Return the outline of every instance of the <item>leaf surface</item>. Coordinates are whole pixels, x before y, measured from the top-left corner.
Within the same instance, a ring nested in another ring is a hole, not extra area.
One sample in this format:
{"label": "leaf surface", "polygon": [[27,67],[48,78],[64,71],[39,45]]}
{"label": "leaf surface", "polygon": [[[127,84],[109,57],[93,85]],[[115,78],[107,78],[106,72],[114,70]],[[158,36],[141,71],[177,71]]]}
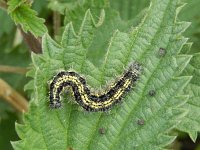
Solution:
{"label": "leaf surface", "polygon": [[[184,88],[189,82],[191,78],[190,76],[179,76],[192,57],[188,55],[179,56],[180,50],[188,40],[180,34],[188,27],[189,23],[176,21],[176,17],[180,9],[180,3],[176,0],[153,0],[143,20],[137,27],[125,32],[116,30],[111,37],[104,60],[100,67],[96,67],[86,58],[90,45],[90,41],[94,40],[96,24],[92,19],[89,9],[86,13],[79,31],[75,33],[72,23],[67,25],[63,34],[61,43],[57,43],[46,34],[43,38],[43,55],[32,55],[32,59],[34,66],[34,70],[29,73],[35,80],[28,85],[34,87],[34,91],[29,113],[25,115],[23,125],[17,123],[16,128],[21,141],[13,142],[14,149],[50,149],[79,149],[83,150],[94,149],[105,150],[128,149],[161,149],[170,144],[176,137],[168,134],[169,131],[177,126],[188,112],[188,109],[182,106],[186,103],[188,97],[182,93]],[[115,80],[116,76],[120,76],[129,65],[135,61],[141,64],[143,70],[135,88],[128,93],[123,100],[123,103],[113,107],[109,113],[101,112],[85,112],[76,104],[72,103],[73,99],[70,94],[62,98],[63,108],[56,110],[50,110],[48,106],[48,87],[47,83],[59,70],[74,70],[84,76],[89,86],[96,89],[100,89],[100,86],[108,86],[107,83]],[[148,94],[151,90],[155,91],[155,95]],[[106,132],[102,134],[102,129]]]}
{"label": "leaf surface", "polygon": [[200,58],[200,54],[199,53],[195,53],[193,57],[186,69],[185,69],[183,74],[186,75],[193,75],[193,77],[191,81],[186,87],[183,92],[184,92],[184,94],[189,94],[188,101],[184,106],[187,109],[189,109],[189,113],[187,114],[183,120],[178,126],[177,128],[182,131],[187,132],[193,141],[195,142],[197,138],[198,133],[200,130],[200,125],[199,127],[200,121],[200,112],[199,114],[200,106],[200,82],[199,84],[200,78],[200,61],[199,63]]}

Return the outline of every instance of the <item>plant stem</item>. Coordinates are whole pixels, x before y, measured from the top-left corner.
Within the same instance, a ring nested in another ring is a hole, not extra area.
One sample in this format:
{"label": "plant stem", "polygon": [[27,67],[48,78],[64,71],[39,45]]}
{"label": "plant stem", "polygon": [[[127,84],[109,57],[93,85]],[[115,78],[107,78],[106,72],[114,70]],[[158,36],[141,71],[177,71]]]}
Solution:
{"label": "plant stem", "polygon": [[21,112],[27,112],[28,110],[28,103],[26,99],[19,93],[12,88],[9,84],[4,81],[5,80],[0,79],[0,96],[3,97],[4,100],[10,104],[17,110]]}
{"label": "plant stem", "polygon": [[19,25],[18,28],[19,28],[21,32],[25,43],[27,44],[31,51],[37,54],[40,53],[42,53],[41,40],[41,38],[37,38],[33,36],[34,35],[29,32],[25,33],[21,28]]}
{"label": "plant stem", "polygon": [[54,27],[53,25],[54,29],[54,36],[57,35],[58,35],[61,24],[61,19],[60,14],[56,11],[54,11],[53,14],[53,23]]}
{"label": "plant stem", "polygon": [[25,73],[29,70],[28,69],[20,67],[16,67],[3,65],[0,65],[0,72],[7,72],[21,74],[27,74]]}

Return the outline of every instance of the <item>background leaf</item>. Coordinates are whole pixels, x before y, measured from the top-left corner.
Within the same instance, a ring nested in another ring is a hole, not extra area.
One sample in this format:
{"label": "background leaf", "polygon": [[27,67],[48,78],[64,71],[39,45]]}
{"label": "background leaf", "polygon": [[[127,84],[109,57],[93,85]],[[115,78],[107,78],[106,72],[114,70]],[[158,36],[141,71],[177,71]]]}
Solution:
{"label": "background leaf", "polygon": [[46,26],[44,24],[44,19],[36,17],[37,13],[37,12],[31,9],[30,6],[31,5],[26,4],[24,0],[11,0],[8,2],[9,8],[8,6],[8,10],[12,18],[16,24],[20,24],[22,28],[25,32],[31,32],[35,37],[42,36],[47,30]]}
{"label": "background leaf", "polygon": [[[15,126],[14,122],[16,121],[17,117],[14,113],[8,113],[9,119],[8,118],[4,119],[0,118],[0,131],[1,135],[2,135],[4,136],[0,136],[0,145],[1,149],[11,150],[13,149],[10,143],[10,140],[15,141],[15,140],[19,140],[17,135],[15,131],[15,127],[13,126]],[[1,110],[2,108],[2,103],[0,106]]]}
{"label": "background leaf", "polygon": [[[21,116],[12,106],[5,102],[5,101],[1,96],[0,98],[0,148],[9,150],[13,149],[11,145],[10,141],[14,141],[19,139],[15,131],[15,123],[17,119],[19,123],[20,122],[21,122],[20,116]],[[4,56],[0,58],[0,64],[3,65],[22,67],[28,67],[28,66],[30,62],[31,61],[28,53],[26,52],[22,52],[20,51],[22,47],[18,47],[11,51],[13,52],[6,53],[2,51],[0,51],[0,56]],[[18,74],[1,72],[0,74],[0,78],[7,82],[11,87],[21,94],[26,97],[29,94],[24,92],[24,85],[30,80],[24,76],[26,75]]]}
{"label": "background leaf", "polygon": [[144,8],[148,7],[148,6],[150,2],[149,0],[123,0],[125,1],[116,0],[118,1],[114,0],[110,0],[110,5],[114,8],[119,12],[122,19],[125,20],[131,20],[136,17],[139,13],[141,13]]}
{"label": "background leaf", "polygon": [[13,24],[11,19],[7,16],[6,12],[5,12],[1,10],[0,11],[0,19],[4,21],[1,22],[0,29],[0,37],[5,33],[10,33],[13,28],[14,28],[14,24]]}
{"label": "background leaf", "polygon": [[200,24],[199,17],[200,19],[199,9],[200,1],[196,0],[184,0],[182,1],[188,4],[183,8],[182,14],[181,12],[180,17],[181,20],[186,20],[192,22],[191,26],[190,27],[184,34],[188,37],[189,37],[191,42],[193,42],[192,49],[190,52],[191,53],[199,52],[200,50],[200,46],[199,42],[200,36]]}

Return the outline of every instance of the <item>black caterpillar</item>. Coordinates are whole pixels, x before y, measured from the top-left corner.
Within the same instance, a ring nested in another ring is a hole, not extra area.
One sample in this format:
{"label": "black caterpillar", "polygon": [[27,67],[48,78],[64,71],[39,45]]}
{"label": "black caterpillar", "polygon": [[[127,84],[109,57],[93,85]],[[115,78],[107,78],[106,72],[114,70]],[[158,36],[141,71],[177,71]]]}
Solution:
{"label": "black caterpillar", "polygon": [[89,111],[105,111],[109,109],[115,104],[121,101],[122,97],[135,83],[139,77],[140,72],[141,70],[141,66],[137,63],[133,63],[125,73],[111,86],[110,85],[110,89],[106,91],[101,94],[97,94],[91,93],[90,89],[87,87],[86,80],[79,75],[78,73],[74,72],[67,72],[62,71],[57,74],[57,75],[53,77],[53,79],[50,84],[49,98],[50,100],[50,108],[60,108],[61,106],[60,94],[65,88],[66,87],[71,87],[75,98],[75,101],[86,110]]}

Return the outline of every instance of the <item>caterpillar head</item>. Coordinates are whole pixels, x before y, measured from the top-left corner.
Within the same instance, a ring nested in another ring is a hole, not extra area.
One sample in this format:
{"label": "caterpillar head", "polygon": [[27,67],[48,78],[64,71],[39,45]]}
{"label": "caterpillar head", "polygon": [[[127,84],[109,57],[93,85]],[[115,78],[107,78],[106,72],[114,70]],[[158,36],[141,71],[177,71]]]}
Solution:
{"label": "caterpillar head", "polygon": [[141,72],[142,70],[142,66],[137,62],[133,62],[135,63],[132,63],[129,69],[129,70],[132,74],[139,75]]}
{"label": "caterpillar head", "polygon": [[53,109],[56,109],[61,107],[61,102],[59,101],[52,101],[51,103],[50,101],[49,107]]}

